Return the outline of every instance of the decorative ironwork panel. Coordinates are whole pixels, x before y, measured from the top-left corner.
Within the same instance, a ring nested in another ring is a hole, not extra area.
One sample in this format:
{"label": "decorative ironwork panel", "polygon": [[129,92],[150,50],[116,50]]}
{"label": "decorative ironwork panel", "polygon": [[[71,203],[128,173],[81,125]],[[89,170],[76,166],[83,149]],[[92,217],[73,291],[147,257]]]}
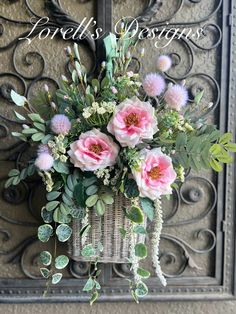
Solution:
{"label": "decorative ironwork panel", "polygon": [[[172,0],[168,1],[151,0],[147,1],[111,0],[92,1],[86,0],[42,0],[38,1],[22,0],[2,0],[0,6],[0,116],[1,158],[0,239],[1,243],[0,258],[0,301],[5,302],[25,302],[84,301],[89,298],[82,291],[89,269],[87,263],[71,261],[64,278],[58,286],[51,287],[46,297],[42,297],[46,282],[41,279],[38,269],[38,255],[43,246],[37,239],[36,231],[41,222],[40,210],[44,203],[43,189],[37,177],[26,181],[18,186],[5,189],[4,184],[8,171],[14,164],[20,169],[34,153],[28,144],[17,141],[11,137],[11,129],[17,127],[10,96],[11,88],[34,100],[35,94],[46,82],[52,89],[56,88],[59,75],[68,71],[64,56],[64,48],[74,41],[79,42],[81,49],[81,55],[92,71],[96,69],[97,62],[103,60],[102,39],[96,41],[92,35],[93,28],[101,27],[104,32],[110,32],[119,19],[127,15],[134,16],[139,25],[139,31],[143,30],[144,37],[140,44],[147,52],[145,70],[153,70],[153,56],[164,52],[172,55],[174,62],[174,68],[168,76],[169,80],[181,80],[185,79],[193,97],[200,90],[204,89],[204,116],[208,116],[218,124],[223,132],[227,130],[235,134],[235,82],[236,74],[234,65],[236,61],[235,48],[236,43],[234,26],[235,21],[236,5],[232,1],[212,0],[208,1],[194,0]],[[191,172],[187,174],[186,182],[174,194],[173,198],[165,203],[165,223],[161,242],[161,264],[168,281],[167,289],[160,287],[154,275],[149,279],[150,293],[146,300],[228,299],[235,297],[235,216],[234,211],[235,165],[229,165],[223,173],[216,177],[209,173],[195,174]],[[130,300],[128,283],[125,279],[130,276],[128,265],[124,264],[118,265],[101,265],[103,286],[101,300]],[[69,38],[70,29],[86,35],[82,41],[77,38]],[[195,32],[201,27],[201,35],[198,39],[187,35],[190,28]],[[149,40],[146,29],[155,30],[155,39]],[[135,28],[135,24],[131,25],[134,18],[129,17],[131,28]],[[49,23],[44,24],[46,16],[50,17]],[[18,40],[30,34],[27,40]],[[147,261],[147,266],[151,269],[151,261]],[[91,18],[90,24],[87,30],[86,24]],[[175,39],[182,34],[181,39]]]}

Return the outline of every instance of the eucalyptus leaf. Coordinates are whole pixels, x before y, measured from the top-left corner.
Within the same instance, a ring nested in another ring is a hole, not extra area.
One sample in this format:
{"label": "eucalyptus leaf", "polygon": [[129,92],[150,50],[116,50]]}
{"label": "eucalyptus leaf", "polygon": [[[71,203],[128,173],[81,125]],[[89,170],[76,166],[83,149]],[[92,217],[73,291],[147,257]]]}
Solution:
{"label": "eucalyptus leaf", "polygon": [[92,290],[94,288],[95,284],[94,280],[90,277],[87,281],[83,289],[83,291],[87,292]]}
{"label": "eucalyptus leaf", "polygon": [[58,256],[55,260],[55,267],[58,269],[63,269],[67,266],[69,262],[69,258],[68,257],[64,255],[62,255]]}
{"label": "eucalyptus leaf", "polygon": [[60,282],[62,278],[62,273],[56,273],[52,275],[52,284],[56,284]]}
{"label": "eucalyptus leaf", "polygon": [[95,256],[96,252],[92,244],[89,244],[85,246],[84,247],[81,252],[82,256],[87,257],[91,257]]}
{"label": "eucalyptus leaf", "polygon": [[50,275],[50,271],[46,268],[40,268],[40,271],[43,277],[47,279],[47,277],[48,279]]}
{"label": "eucalyptus leaf", "polygon": [[71,237],[72,231],[71,227],[69,225],[65,224],[61,224],[57,227],[56,232],[56,234],[58,238],[59,241],[61,242],[65,242]]}
{"label": "eucalyptus leaf", "polygon": [[47,266],[51,265],[52,260],[52,256],[50,252],[46,251],[44,251],[40,253],[40,261],[43,265]]}
{"label": "eucalyptus leaf", "polygon": [[47,224],[43,224],[45,225],[41,225],[38,229],[38,236],[39,240],[43,242],[47,242],[49,240],[53,233],[53,229],[51,225]]}
{"label": "eucalyptus leaf", "polygon": [[146,245],[142,243],[139,243],[135,245],[135,255],[141,259],[143,259],[147,257],[147,249]]}
{"label": "eucalyptus leaf", "polygon": [[135,293],[137,296],[138,297],[143,297],[147,295],[148,293],[148,288],[145,283],[141,282],[139,283],[138,284],[136,290],[135,288]]}

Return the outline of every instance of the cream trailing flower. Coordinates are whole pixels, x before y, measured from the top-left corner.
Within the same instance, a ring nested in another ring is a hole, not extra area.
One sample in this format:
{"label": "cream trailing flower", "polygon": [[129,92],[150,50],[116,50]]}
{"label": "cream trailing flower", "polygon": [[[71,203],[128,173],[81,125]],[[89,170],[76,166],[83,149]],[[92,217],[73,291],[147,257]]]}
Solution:
{"label": "cream trailing flower", "polygon": [[157,275],[161,282],[163,286],[166,286],[167,284],[166,280],[163,274],[161,269],[159,255],[160,243],[160,239],[162,228],[163,223],[162,212],[161,200],[159,199],[154,200],[155,209],[154,228],[151,241],[152,245],[152,262],[155,269]]}

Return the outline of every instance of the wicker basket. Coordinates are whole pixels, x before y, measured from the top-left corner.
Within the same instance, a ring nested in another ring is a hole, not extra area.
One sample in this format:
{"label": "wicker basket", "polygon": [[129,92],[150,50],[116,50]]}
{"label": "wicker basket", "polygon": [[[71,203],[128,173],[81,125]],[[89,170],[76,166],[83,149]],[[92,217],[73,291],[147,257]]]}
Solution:
{"label": "wicker basket", "polygon": [[[129,236],[126,236],[125,239],[122,238],[119,229],[123,228],[128,231],[130,225],[130,221],[126,218],[122,207],[130,206],[130,201],[122,195],[120,195],[115,197],[115,201],[113,205],[109,205],[102,219],[102,223],[100,225],[100,217],[97,216],[93,210],[89,211],[89,222],[92,227],[89,232],[88,237],[85,244],[91,244],[95,247],[97,247],[98,243],[101,242],[103,246],[103,251],[100,255],[99,260],[100,263],[127,263],[127,259],[129,256]],[[81,238],[79,234],[81,227],[81,221],[77,219],[74,219],[72,229],[73,227],[73,235],[70,243],[69,252],[72,258],[77,261],[91,261],[91,258],[86,258],[81,255],[82,246],[81,243]],[[145,239],[145,235],[137,235],[137,243],[144,243]]]}

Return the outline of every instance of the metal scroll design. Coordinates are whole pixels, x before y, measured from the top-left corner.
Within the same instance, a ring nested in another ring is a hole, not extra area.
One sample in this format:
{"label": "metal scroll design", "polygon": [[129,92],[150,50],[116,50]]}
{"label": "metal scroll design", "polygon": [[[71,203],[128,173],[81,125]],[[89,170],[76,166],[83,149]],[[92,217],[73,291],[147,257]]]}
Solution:
{"label": "metal scroll design", "polygon": [[[201,239],[204,244],[200,249],[180,237],[170,233],[171,228],[180,228],[187,225],[197,225],[213,214],[216,205],[217,193],[213,183],[206,178],[191,176],[190,173],[178,190],[174,190],[173,204],[169,213],[165,218],[165,225],[161,240],[167,242],[174,246],[175,250],[163,250],[161,258],[163,269],[168,278],[183,276],[187,268],[196,270],[200,268],[195,261],[195,257],[202,254],[210,254],[215,251],[216,239],[215,231],[208,227],[200,227],[194,234],[195,239]],[[194,61],[196,57],[195,49],[202,51],[209,51],[216,48],[220,45],[222,34],[221,30],[217,24],[207,21],[220,10],[223,0],[219,1],[211,13],[200,20],[180,23],[171,22],[184,7],[184,0],[178,0],[174,13],[162,20],[158,13],[161,8],[161,1],[155,0],[149,0],[145,9],[137,18],[141,29],[146,27],[158,29],[155,35],[171,33],[171,27],[180,27],[179,32],[174,36],[178,37],[184,27],[197,25],[207,22],[202,26],[204,38],[209,31],[216,33],[216,40],[209,46],[203,46],[183,36],[180,41],[181,45],[185,47],[190,64],[183,75],[165,74],[168,80],[184,80],[189,81],[192,98],[200,90],[205,88],[206,83],[215,97],[211,100],[214,104],[205,110],[204,117],[210,114],[217,107],[220,97],[220,88],[216,79],[212,76],[205,73],[193,73]],[[4,35],[7,25],[24,26],[26,30],[8,43],[0,47],[0,53],[8,51],[14,71],[0,72],[0,98],[11,107],[10,90],[13,89],[29,97],[34,87],[38,82],[48,81],[57,87],[57,83],[53,78],[45,76],[46,62],[42,53],[37,51],[28,52],[21,58],[23,66],[33,68],[37,65],[37,69],[33,74],[29,75],[22,72],[17,61],[17,54],[21,44],[18,39],[28,34],[32,19],[42,18],[32,8],[29,1],[24,0],[25,7],[29,14],[29,19],[25,21],[11,19],[0,15],[0,40]],[[36,279],[40,276],[31,271],[32,265],[37,265],[38,253],[32,253],[32,256],[27,258],[31,247],[37,245],[37,240],[35,236],[37,226],[41,223],[40,209],[35,209],[34,200],[34,193],[39,187],[38,177],[24,182],[18,186],[6,189],[2,188],[2,200],[7,203],[16,206],[24,204],[28,213],[28,222],[21,218],[12,217],[0,210],[0,220],[10,225],[29,228],[31,235],[21,241],[14,247],[8,250],[1,249],[0,254],[7,263],[19,263],[22,271],[25,276],[32,279]],[[18,122],[13,118],[0,113],[0,137],[4,144],[0,151],[7,154],[5,161],[11,161],[15,163],[16,167],[20,168],[31,155],[30,149],[25,143],[8,141],[11,126],[17,126]],[[49,27],[52,33],[58,27],[65,30],[69,28],[77,29],[80,23],[72,18],[63,9],[59,0],[45,0],[45,7],[50,17]],[[88,263],[72,261],[67,270],[73,278],[85,278],[89,271]],[[92,53],[96,66],[96,46],[91,34],[87,33],[86,38],[83,42]],[[114,276],[123,277],[129,276],[129,269],[127,265],[113,265]],[[0,230],[0,240],[5,244],[9,243],[14,234],[5,227]],[[190,209],[197,206],[198,210],[196,215],[189,218],[180,216],[183,205]],[[177,50],[170,54],[174,62],[175,67],[181,67],[183,63],[182,55]],[[175,265],[180,258],[178,265],[174,272],[169,271],[171,265]],[[43,27],[38,27],[31,36],[37,36]],[[203,202],[206,195],[211,196],[207,205]],[[202,0],[188,0],[193,4],[199,4]],[[2,186],[6,178],[1,178]],[[80,0],[81,4],[86,1]]]}

